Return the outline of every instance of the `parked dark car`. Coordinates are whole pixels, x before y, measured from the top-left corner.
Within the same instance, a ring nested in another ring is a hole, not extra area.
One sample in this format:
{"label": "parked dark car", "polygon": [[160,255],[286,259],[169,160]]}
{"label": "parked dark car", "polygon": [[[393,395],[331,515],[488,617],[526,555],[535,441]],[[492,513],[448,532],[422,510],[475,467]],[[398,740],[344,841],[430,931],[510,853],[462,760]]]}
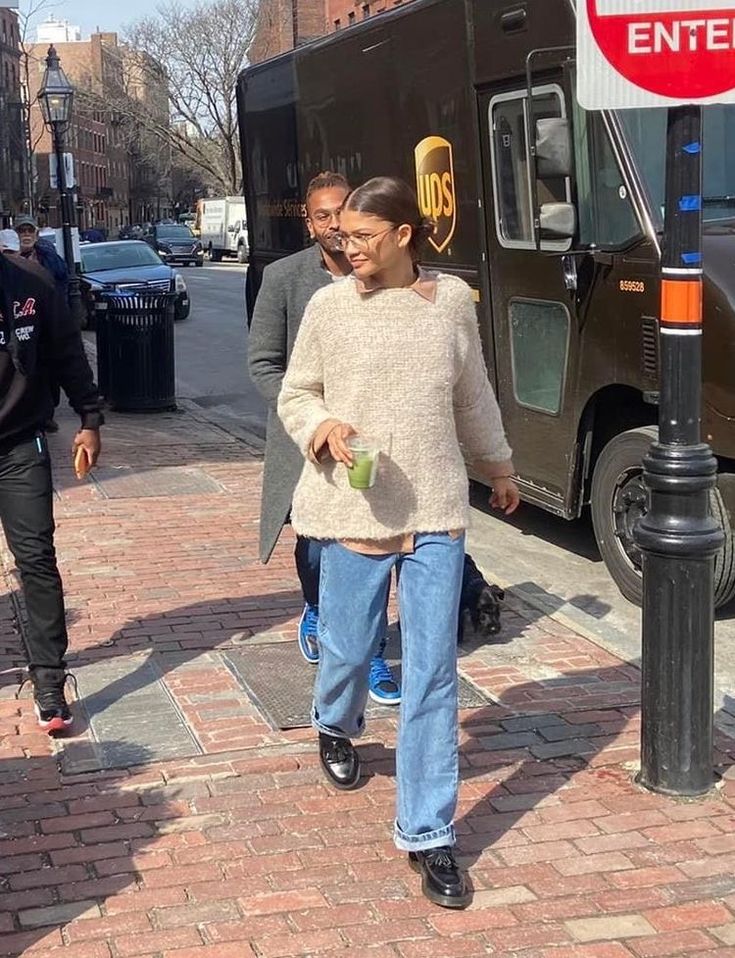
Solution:
{"label": "parked dark car", "polygon": [[203,266],[203,249],[201,244],[188,227],[181,224],[170,224],[160,223],[151,227],[144,238],[151,245],[166,262],[186,265]]}
{"label": "parked dark car", "polygon": [[131,224],[120,227],[118,237],[121,240],[140,239],[143,237],[144,231],[140,225],[136,224]]}
{"label": "parked dark car", "polygon": [[190,312],[190,300],[184,277],[161,259],[147,242],[132,240],[82,245],[81,250],[82,284],[89,317],[93,322],[97,303],[108,293],[129,294],[143,292],[176,292],[175,320],[185,320]]}

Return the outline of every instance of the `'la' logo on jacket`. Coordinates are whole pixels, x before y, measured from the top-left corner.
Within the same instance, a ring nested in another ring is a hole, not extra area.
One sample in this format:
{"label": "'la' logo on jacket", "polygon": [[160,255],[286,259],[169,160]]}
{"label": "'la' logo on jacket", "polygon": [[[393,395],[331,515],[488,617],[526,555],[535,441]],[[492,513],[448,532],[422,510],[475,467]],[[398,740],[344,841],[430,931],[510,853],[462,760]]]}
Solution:
{"label": "'la' logo on jacket", "polygon": [[18,301],[14,301],[14,318],[16,319],[31,317],[36,315],[36,298],[30,297],[22,304]]}

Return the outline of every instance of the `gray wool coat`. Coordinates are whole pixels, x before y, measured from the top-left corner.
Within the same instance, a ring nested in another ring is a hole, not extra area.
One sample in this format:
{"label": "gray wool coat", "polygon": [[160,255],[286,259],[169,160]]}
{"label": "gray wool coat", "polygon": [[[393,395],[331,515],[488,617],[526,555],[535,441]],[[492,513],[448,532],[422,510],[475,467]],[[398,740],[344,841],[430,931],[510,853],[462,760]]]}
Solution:
{"label": "gray wool coat", "polygon": [[289,514],[294,491],[304,465],[303,457],[284,429],[276,413],[276,404],[283,378],[306,306],[317,290],[332,283],[331,276],[324,266],[320,247],[316,245],[272,263],[265,268],[250,327],[248,353],[249,371],[252,381],[268,405],[268,412],[260,528],[260,560],[267,563]]}

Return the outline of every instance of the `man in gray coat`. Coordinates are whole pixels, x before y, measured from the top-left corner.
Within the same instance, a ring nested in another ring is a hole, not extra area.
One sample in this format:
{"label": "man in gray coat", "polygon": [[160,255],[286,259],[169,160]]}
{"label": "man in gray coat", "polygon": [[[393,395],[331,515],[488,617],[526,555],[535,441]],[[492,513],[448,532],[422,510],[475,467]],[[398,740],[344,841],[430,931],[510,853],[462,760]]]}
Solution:
{"label": "man in gray coat", "polygon": [[[268,413],[260,530],[260,559],[266,564],[289,517],[293,494],[303,467],[303,457],[283,428],[276,412],[276,402],[302,317],[308,303],[317,290],[350,275],[351,268],[339,245],[339,214],[350,189],[345,178],[336,173],[324,172],[315,177],[308,186],[305,200],[307,228],[314,243],[311,247],[266,266],[253,312],[249,342],[249,368],[251,379],[268,404]],[[299,626],[299,648],[306,661],[315,665],[320,658],[317,643],[319,570],[321,543],[297,536],[295,559],[305,603]],[[384,644],[370,665],[370,697],[383,704],[400,704],[400,688],[383,656]]]}

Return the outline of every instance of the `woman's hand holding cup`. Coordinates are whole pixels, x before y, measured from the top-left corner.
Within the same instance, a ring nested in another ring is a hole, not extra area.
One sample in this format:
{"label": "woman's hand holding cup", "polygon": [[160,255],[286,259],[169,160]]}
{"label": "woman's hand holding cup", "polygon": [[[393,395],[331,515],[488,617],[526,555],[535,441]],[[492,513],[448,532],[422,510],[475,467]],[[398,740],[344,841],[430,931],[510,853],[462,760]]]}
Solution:
{"label": "woman's hand holding cup", "polygon": [[331,457],[336,461],[345,464],[348,468],[352,466],[353,462],[353,457],[346,441],[357,433],[354,427],[348,423],[341,422],[335,425],[330,431],[327,437],[327,443]]}

